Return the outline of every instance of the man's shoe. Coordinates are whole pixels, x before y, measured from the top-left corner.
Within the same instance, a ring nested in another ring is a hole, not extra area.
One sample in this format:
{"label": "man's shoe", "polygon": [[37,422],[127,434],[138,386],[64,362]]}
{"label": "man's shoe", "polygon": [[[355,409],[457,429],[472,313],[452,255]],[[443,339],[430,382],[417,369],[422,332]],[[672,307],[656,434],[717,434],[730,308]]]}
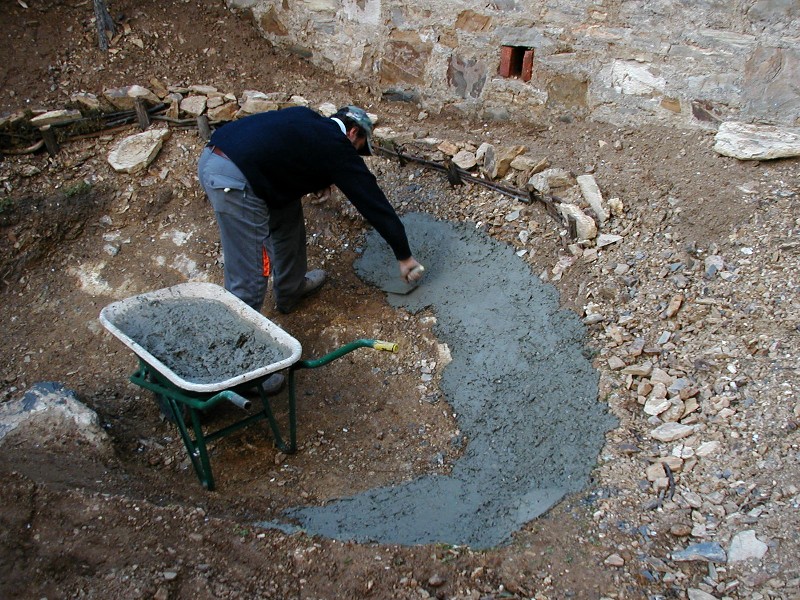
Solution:
{"label": "man's shoe", "polygon": [[304,279],[302,291],[300,297],[308,296],[318,291],[325,282],[327,278],[327,274],[325,270],[317,269],[307,273]]}
{"label": "man's shoe", "polygon": [[295,300],[291,303],[277,306],[277,310],[283,314],[287,314],[293,311],[297,304],[301,299],[317,292],[325,282],[327,278],[327,272],[321,269],[317,269],[306,273],[300,292]]}

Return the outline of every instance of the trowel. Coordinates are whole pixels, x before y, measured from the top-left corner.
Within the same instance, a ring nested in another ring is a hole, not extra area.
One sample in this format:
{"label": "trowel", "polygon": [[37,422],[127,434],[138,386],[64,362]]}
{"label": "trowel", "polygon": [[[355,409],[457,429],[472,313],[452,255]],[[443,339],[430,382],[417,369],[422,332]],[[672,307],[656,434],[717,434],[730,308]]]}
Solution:
{"label": "trowel", "polygon": [[425,270],[423,266],[419,265],[415,270],[418,270],[420,274],[418,278],[413,281],[408,283],[394,278],[381,284],[380,289],[385,292],[401,295],[407,295],[416,289],[422,281],[422,274]]}
{"label": "trowel", "polygon": [[412,283],[407,283],[401,280],[393,280],[381,285],[380,289],[384,292],[401,295],[406,295],[412,292],[418,287],[420,282],[416,281]]}

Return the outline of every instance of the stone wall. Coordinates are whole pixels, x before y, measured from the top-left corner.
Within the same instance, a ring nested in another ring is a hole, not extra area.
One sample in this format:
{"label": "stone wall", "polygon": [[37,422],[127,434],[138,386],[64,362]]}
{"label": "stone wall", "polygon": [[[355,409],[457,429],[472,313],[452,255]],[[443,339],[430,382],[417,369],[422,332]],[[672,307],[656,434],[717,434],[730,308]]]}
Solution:
{"label": "stone wall", "polygon": [[683,127],[715,127],[719,121],[734,120],[782,125],[800,125],[800,0],[597,0],[593,2],[545,0],[226,0],[231,9],[250,12],[268,42],[304,56],[317,65],[365,84],[385,97],[413,100],[428,110],[438,111],[447,104],[484,118],[533,120],[539,112],[549,109],[618,124],[637,125],[660,123]]}

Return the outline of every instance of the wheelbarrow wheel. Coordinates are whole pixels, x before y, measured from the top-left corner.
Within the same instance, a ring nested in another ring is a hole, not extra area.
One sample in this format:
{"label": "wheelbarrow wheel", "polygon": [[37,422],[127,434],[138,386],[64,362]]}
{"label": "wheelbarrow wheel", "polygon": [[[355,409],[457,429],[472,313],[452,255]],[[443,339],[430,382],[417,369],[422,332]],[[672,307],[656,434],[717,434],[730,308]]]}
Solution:
{"label": "wheelbarrow wheel", "polygon": [[[158,393],[154,393],[154,397],[162,415],[169,423],[177,424],[176,418],[170,406],[168,399],[165,395]],[[180,415],[177,416],[185,423],[189,420],[189,415],[188,408],[184,405],[180,404],[179,407]]]}

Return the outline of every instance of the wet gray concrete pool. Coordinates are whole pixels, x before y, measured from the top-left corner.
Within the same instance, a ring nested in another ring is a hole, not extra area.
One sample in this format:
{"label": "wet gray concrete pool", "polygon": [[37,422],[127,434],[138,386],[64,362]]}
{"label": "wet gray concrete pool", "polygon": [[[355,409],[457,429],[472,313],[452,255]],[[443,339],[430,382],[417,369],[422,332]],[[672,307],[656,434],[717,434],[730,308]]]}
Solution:
{"label": "wet gray concrete pool", "polygon": [[[427,270],[423,284],[409,295],[388,294],[390,304],[414,313],[431,306],[437,317],[434,333],[451,348],[452,362],[442,371],[441,390],[453,409],[468,445],[448,476],[434,474],[332,501],[323,506],[296,507],[286,513],[309,533],[344,540],[412,545],[438,543],[484,548],[504,544],[524,524],[545,512],[566,495],[585,488],[607,432],[616,422],[598,398],[598,376],[587,358],[583,326],[576,314],[559,308],[556,288],[541,282],[509,246],[496,242],[470,225],[438,221],[422,213],[403,218],[413,250]],[[397,274],[396,263],[382,239],[372,231],[355,266],[360,277],[380,288]]]}

